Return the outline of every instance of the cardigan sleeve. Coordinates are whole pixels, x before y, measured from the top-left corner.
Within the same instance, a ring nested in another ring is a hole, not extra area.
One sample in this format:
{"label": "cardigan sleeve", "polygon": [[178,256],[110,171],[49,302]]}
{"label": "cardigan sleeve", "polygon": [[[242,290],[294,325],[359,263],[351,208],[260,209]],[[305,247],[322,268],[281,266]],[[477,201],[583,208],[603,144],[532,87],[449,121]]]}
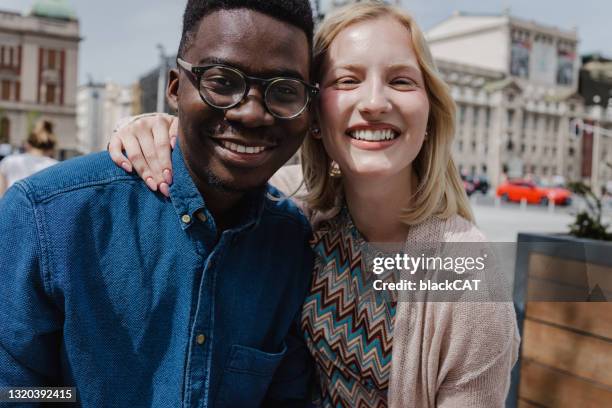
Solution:
{"label": "cardigan sleeve", "polygon": [[509,388],[511,371],[517,359],[520,341],[514,310],[511,302],[489,302],[485,303],[467,302],[451,304],[453,317],[446,347],[442,347],[440,355],[442,359],[438,378],[439,386],[436,398],[436,406],[440,408],[462,407],[467,408],[487,408],[504,407]]}

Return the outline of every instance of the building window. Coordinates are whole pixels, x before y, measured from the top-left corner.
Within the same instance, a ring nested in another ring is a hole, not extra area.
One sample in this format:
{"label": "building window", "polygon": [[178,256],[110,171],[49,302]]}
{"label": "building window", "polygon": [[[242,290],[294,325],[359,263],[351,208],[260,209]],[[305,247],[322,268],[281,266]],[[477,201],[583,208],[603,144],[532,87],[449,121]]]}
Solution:
{"label": "building window", "polygon": [[573,147],[569,147],[568,151],[568,155],[570,156],[574,156],[575,150]]}
{"label": "building window", "polygon": [[488,106],[485,110],[485,126],[488,127],[490,126],[491,112],[490,108]]}
{"label": "building window", "polygon": [[56,99],[55,97],[56,92],[56,88],[57,89],[55,84],[51,84],[47,83],[45,87],[45,96],[44,100],[46,104],[51,104],[55,103]]}
{"label": "building window", "polygon": [[463,141],[460,140],[458,143],[458,151],[461,152],[462,152],[463,148]]}
{"label": "building window", "polygon": [[55,69],[56,67],[56,51],[54,50],[48,50],[48,59],[47,68],[51,69]]}
{"label": "building window", "polygon": [[40,84],[38,90],[38,95],[37,99],[39,103],[54,104],[63,104],[63,92],[64,86],[65,64],[64,51],[62,50],[39,48],[39,74]]}
{"label": "building window", "polygon": [[10,141],[10,122],[8,118],[5,117],[0,120],[0,144],[8,144]]}
{"label": "building window", "polygon": [[524,153],[525,151],[526,146],[525,145],[524,143],[521,143],[520,150],[521,153]]}
{"label": "building window", "polygon": [[465,122],[465,109],[466,109],[464,105],[461,105],[459,108],[459,123],[462,124]]}
{"label": "building window", "polygon": [[535,153],[536,151],[537,146],[536,145],[532,145],[532,150],[531,148],[532,153]]}
{"label": "building window", "polygon": [[4,100],[10,100],[10,96],[11,94],[10,90],[11,86],[11,81],[7,80],[2,80],[0,93],[1,95],[1,99]]}
{"label": "building window", "polygon": [[507,127],[511,128],[513,123],[515,111],[511,109],[507,111]]}

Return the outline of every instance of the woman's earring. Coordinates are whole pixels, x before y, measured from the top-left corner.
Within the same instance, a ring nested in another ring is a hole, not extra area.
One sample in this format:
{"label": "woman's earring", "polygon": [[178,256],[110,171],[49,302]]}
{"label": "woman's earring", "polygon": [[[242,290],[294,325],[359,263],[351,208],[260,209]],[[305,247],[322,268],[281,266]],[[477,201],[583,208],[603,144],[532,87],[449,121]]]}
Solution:
{"label": "woman's earring", "polygon": [[321,131],[319,127],[313,126],[315,127],[311,127],[310,132],[312,136],[316,138],[320,137],[321,133]]}
{"label": "woman's earring", "polygon": [[329,172],[329,176],[333,178],[338,178],[342,176],[342,173],[338,163],[333,160],[332,160],[330,164]]}

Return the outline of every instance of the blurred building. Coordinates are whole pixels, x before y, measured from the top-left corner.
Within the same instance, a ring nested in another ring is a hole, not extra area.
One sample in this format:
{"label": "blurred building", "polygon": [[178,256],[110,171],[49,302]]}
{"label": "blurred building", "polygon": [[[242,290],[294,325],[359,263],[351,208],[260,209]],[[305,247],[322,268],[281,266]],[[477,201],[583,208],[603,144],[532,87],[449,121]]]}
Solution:
{"label": "blurred building", "polygon": [[585,176],[589,176],[601,187],[607,184],[610,192],[609,187],[612,183],[612,59],[596,54],[583,55],[579,78],[579,93],[583,98],[589,114],[585,120],[586,125],[595,125],[591,128],[575,129],[582,141],[583,171]]}
{"label": "blurred building", "polygon": [[[163,99],[164,112],[172,113],[165,97],[165,93],[168,71],[172,68],[176,68],[176,55],[171,56],[166,56],[160,60],[160,64],[144,75],[139,79],[138,84],[140,99],[139,106],[141,110],[136,113],[148,113],[158,111],[158,93],[159,89],[163,89],[164,94],[160,95]],[[160,73],[162,74],[161,79],[160,78]]]}
{"label": "blurred building", "polygon": [[[530,175],[545,179],[560,178],[591,181],[591,174],[585,170],[585,140],[570,130],[574,119],[595,120],[593,111],[585,105],[584,97],[578,92],[578,77],[580,61],[577,55],[578,36],[575,29],[566,30],[516,18],[506,13],[498,15],[479,15],[457,13],[430,29],[426,35],[433,55],[445,81],[449,84],[457,106],[457,131],[453,150],[458,166],[466,173],[486,175],[495,186],[505,177],[519,177]],[[612,116],[599,115],[599,122],[605,126]]]}
{"label": "blurred building", "polygon": [[582,61],[582,65],[580,69],[579,82],[579,92],[584,99],[587,106],[598,105],[605,109],[612,108],[612,59],[604,57],[598,54],[584,55]]}
{"label": "blurred building", "polygon": [[21,147],[37,119],[46,119],[52,122],[58,139],[58,151],[60,159],[73,156],[77,150],[76,125],[76,101],[78,46],[81,39],[79,35],[79,23],[73,10],[62,0],[40,0],[35,2],[29,12],[25,14],[8,11],[0,11],[0,144],[8,143],[15,147]]}
{"label": "blurred building", "polygon": [[110,137],[119,120],[133,115],[135,110],[134,101],[134,87],[125,87],[111,82],[103,83],[96,83],[90,80],[87,84],[80,86],[78,92],[77,124],[78,130],[78,149],[82,154],[105,150]]}

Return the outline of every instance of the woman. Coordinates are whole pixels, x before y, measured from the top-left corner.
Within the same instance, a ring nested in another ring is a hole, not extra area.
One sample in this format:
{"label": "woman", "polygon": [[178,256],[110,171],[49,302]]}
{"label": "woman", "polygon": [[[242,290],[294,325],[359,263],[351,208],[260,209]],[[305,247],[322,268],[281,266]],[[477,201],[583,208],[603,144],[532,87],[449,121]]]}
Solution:
{"label": "woman", "polygon": [[[368,243],[404,243],[408,249],[422,242],[461,241],[485,241],[474,225],[471,211],[450,153],[454,127],[454,105],[445,84],[439,78],[421,31],[406,13],[378,2],[364,2],[341,10],[322,22],[314,42],[314,72],[321,89],[316,118],[302,149],[302,166],[307,193],[302,204],[315,226],[314,249],[318,256],[310,292],[303,307],[302,324],[306,342],[317,363],[324,406],[465,407],[502,407],[509,384],[509,373],[517,357],[518,333],[511,303],[398,302],[393,292],[390,301],[371,301],[371,274],[364,272]],[[161,120],[148,118],[123,128],[111,141],[111,155],[117,164],[129,168],[128,160],[121,154],[121,146],[147,158],[134,164],[149,183],[161,182],[160,189],[167,191],[163,176],[170,169],[168,148],[154,148],[155,140],[168,141],[168,127],[160,126]]]}
{"label": "woman", "polygon": [[13,183],[19,180],[27,177],[58,162],[52,158],[57,139],[53,133],[53,125],[48,121],[39,121],[26,141],[25,153],[8,156],[0,162],[0,198]]}

